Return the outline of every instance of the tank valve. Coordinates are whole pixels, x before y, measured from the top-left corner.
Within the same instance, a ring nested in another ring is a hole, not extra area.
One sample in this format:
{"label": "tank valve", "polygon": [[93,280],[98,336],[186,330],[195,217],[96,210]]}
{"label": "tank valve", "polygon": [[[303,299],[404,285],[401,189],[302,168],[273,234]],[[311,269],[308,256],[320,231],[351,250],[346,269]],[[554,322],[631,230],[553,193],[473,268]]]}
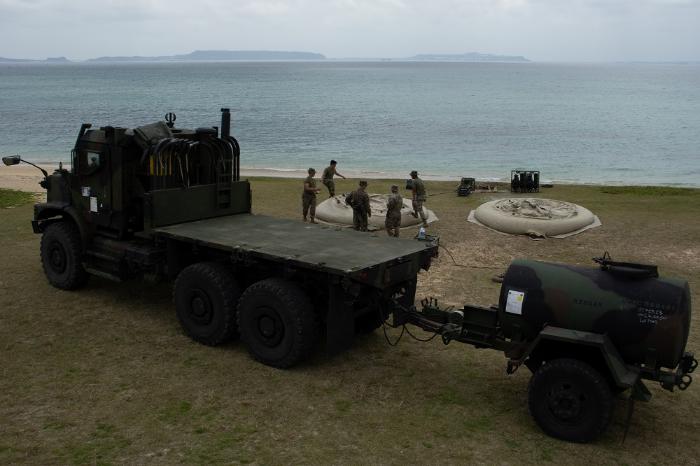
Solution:
{"label": "tank valve", "polygon": [[681,376],[679,381],[677,381],[677,385],[680,390],[685,390],[690,386],[692,382],[692,378],[690,375],[686,374],[682,376]]}
{"label": "tank valve", "polygon": [[693,353],[686,352],[681,359],[675,377],[675,385],[681,390],[686,390],[691,384],[693,379],[689,374],[693,372],[698,367],[698,362]]}
{"label": "tank valve", "polygon": [[681,359],[679,366],[679,372],[683,374],[689,374],[694,372],[698,365],[698,362],[693,353],[686,352]]}

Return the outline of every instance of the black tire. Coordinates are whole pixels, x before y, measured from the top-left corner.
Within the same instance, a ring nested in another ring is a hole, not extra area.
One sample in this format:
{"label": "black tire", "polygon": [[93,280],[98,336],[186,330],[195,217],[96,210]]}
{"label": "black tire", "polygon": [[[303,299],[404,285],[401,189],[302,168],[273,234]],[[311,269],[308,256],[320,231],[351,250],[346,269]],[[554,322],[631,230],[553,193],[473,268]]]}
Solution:
{"label": "black tire", "polygon": [[222,264],[210,262],[204,262],[191,265],[182,270],[175,281],[174,290],[174,299],[178,319],[185,333],[194,340],[206,345],[214,346],[224,343],[237,335],[237,327],[236,310],[241,291],[231,271]]}
{"label": "black tire", "polygon": [[252,285],[244,292],[239,302],[238,321],[242,340],[246,345],[251,355],[257,360],[267,365],[279,368],[291,367],[309,356],[318,339],[318,324],[313,307],[305,293],[294,283],[282,279],[272,278],[263,280]]}
{"label": "black tire", "polygon": [[49,282],[54,287],[65,290],[72,290],[82,287],[87,281],[88,275],[82,264],[82,243],[78,229],[74,224],[66,221],[58,221],[48,225],[43,233],[40,246],[42,267]]}
{"label": "black tire", "polygon": [[550,436],[568,441],[584,443],[592,441],[605,431],[611,419],[614,405],[610,388],[604,376],[590,365],[578,360],[562,358],[547,362],[538,368],[530,380],[528,402],[530,413],[542,430]]}

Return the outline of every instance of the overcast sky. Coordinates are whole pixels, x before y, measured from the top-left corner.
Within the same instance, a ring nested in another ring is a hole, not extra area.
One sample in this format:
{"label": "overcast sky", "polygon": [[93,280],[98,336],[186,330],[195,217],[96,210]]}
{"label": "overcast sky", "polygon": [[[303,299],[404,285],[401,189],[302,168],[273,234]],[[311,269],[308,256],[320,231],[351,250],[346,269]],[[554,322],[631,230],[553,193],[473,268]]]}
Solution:
{"label": "overcast sky", "polygon": [[203,0],[0,0],[0,56],[14,58],[44,58],[50,56],[66,56],[71,59],[82,59],[108,55],[169,55],[205,49],[251,50],[289,50],[319,52],[330,58],[363,57],[405,57],[420,53],[453,53],[476,52],[525,56],[536,61],[667,61],[700,60],[700,0]]}

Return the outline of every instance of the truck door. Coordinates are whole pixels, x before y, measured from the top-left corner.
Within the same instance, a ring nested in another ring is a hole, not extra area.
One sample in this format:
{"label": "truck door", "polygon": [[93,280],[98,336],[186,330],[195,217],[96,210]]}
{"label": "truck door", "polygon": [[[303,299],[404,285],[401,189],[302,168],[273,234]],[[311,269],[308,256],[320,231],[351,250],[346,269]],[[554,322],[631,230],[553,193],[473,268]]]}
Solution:
{"label": "truck door", "polygon": [[109,152],[104,144],[90,144],[89,146],[80,150],[77,155],[78,163],[77,172],[83,206],[88,222],[101,226],[110,227],[112,194],[111,189]]}

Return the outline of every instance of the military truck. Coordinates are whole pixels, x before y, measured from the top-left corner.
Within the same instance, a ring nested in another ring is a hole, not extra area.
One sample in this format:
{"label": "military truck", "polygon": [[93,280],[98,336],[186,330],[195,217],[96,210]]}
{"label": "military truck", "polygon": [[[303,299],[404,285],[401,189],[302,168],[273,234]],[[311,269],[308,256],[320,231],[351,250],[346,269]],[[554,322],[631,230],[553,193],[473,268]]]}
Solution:
{"label": "military truck", "polygon": [[475,191],[476,187],[476,182],[475,178],[462,177],[460,183],[457,188],[457,195],[460,197],[464,197],[468,196]]}
{"label": "military truck", "polygon": [[[376,312],[388,317],[397,302],[410,307],[414,302],[418,271],[429,268],[438,243],[373,236],[338,228],[251,214],[252,197],[249,181],[240,179],[240,149],[237,140],[230,135],[230,111],[222,108],[220,128],[175,129],[175,115],[169,113],[167,120],[133,129],[107,126],[96,129],[83,123],[72,151],[70,171],[60,167],[40,183],[47,191],[47,201],[34,205],[33,231],[41,235],[41,262],[49,284],[68,291],[82,287],[91,274],[118,281],[148,276],[159,276],[174,279],[174,299],[178,319],[186,334],[205,345],[218,345],[239,335],[253,357],[266,364],[282,368],[293,366],[309,355],[324,332],[327,348],[333,352],[349,347],[356,332],[370,331],[380,325]],[[18,156],[2,158],[8,166],[24,161]]]}
{"label": "military truck", "polygon": [[422,301],[422,310],[401,308],[394,313],[394,325],[413,324],[442,336],[443,342],[457,341],[475,346],[503,351],[507,359],[506,372],[511,374],[524,364],[533,374],[528,389],[528,407],[535,421],[548,435],[569,441],[586,442],[593,440],[605,431],[611,419],[614,403],[613,395],[631,388],[630,401],[650,401],[651,395],[643,380],[658,381],[665,390],[687,389],[698,363],[693,354],[685,351],[691,321],[691,301],[688,283],[684,280],[659,277],[657,266],[614,261],[606,254],[596,259],[599,269],[519,259],[513,262],[504,275],[498,306],[484,307],[465,305],[461,310],[441,309],[433,299]]}
{"label": "military truck", "polygon": [[[505,352],[509,374],[523,365],[534,372],[529,387],[529,409],[538,425],[549,435],[570,441],[587,442],[602,434],[611,419],[614,392],[631,389],[631,400],[647,400],[651,397],[642,380],[659,381],[664,389],[687,389],[698,361],[685,351],[691,318],[690,290],[686,281],[659,277],[655,266],[617,262],[606,256],[598,259],[598,269],[523,260],[513,261],[504,277],[498,307],[465,306],[460,310],[440,308],[435,300],[424,300],[420,309],[414,306],[418,271],[428,269],[439,248],[439,239],[428,235],[424,241],[393,238],[253,214],[250,184],[240,178],[240,148],[230,133],[230,111],[222,108],[221,127],[204,127],[193,130],[175,128],[173,113],[163,121],[133,129],[106,126],[96,129],[83,123],[73,149],[71,170],[60,168],[40,182],[47,191],[47,201],[34,206],[33,232],[41,234],[41,263],[50,284],[69,291],[83,286],[91,274],[119,281],[150,276],[174,279],[174,298],[177,316],[186,334],[205,345],[218,345],[238,335],[254,358],[273,367],[289,368],[310,355],[323,333],[330,352],[348,348],[355,334],[388,325],[396,327],[411,324],[440,335],[445,344],[454,341]],[[2,159],[8,166],[27,161],[14,155]]]}

